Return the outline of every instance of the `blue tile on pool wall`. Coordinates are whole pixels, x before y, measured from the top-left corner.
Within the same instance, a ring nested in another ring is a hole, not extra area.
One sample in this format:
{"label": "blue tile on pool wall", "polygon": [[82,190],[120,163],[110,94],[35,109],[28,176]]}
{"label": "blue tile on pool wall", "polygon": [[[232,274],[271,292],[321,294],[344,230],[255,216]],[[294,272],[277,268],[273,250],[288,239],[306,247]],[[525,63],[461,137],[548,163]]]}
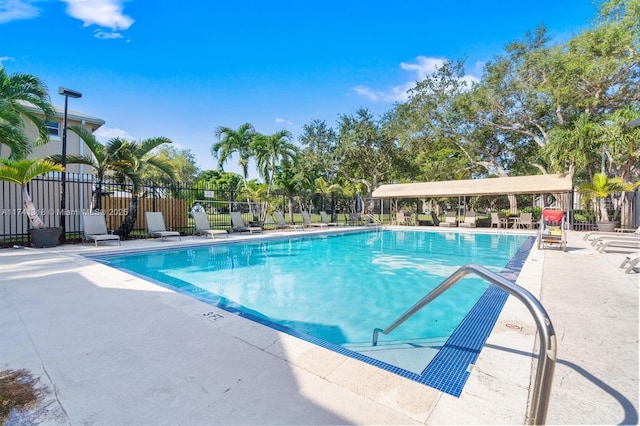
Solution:
{"label": "blue tile on pool wall", "polygon": [[[470,374],[468,366],[475,363],[485,343],[493,328],[508,297],[508,293],[495,286],[491,285],[468,314],[423,372],[419,381],[437,389],[457,397],[459,397]],[[515,281],[535,240],[535,236],[527,240],[504,268],[500,275],[511,281]]]}

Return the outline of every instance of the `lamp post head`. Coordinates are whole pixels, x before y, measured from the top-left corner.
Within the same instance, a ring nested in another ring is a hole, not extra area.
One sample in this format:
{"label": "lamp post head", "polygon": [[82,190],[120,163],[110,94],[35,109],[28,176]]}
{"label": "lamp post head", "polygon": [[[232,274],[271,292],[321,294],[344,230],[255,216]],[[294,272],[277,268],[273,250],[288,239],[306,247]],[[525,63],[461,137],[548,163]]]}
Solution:
{"label": "lamp post head", "polygon": [[59,94],[67,97],[76,98],[80,98],[82,95],[82,93],[74,90],[62,87],[59,87],[58,92]]}

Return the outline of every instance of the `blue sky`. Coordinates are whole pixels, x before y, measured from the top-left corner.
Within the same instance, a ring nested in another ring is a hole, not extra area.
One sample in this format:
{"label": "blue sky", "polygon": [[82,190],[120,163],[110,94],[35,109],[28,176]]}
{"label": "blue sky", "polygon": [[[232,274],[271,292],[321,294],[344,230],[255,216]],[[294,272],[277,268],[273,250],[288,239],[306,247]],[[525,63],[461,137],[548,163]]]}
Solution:
{"label": "blue sky", "polygon": [[[391,109],[394,103],[406,99],[406,90],[443,60],[464,59],[469,80],[481,76],[483,64],[502,52],[505,45],[544,23],[554,40],[565,40],[585,29],[596,15],[597,8],[590,0],[408,1],[344,0],[290,1],[118,0],[0,0],[0,61],[8,73],[30,73],[42,79],[49,88],[53,104],[63,105],[63,98],[56,93],[59,85],[83,92],[81,99],[71,99],[68,108],[101,118],[107,123],[96,133],[101,142],[117,136],[135,140],[159,136],[169,137],[180,149],[191,149],[203,170],[217,167],[210,152],[217,126],[236,128],[248,121],[261,133],[271,134],[282,129],[290,130],[297,139],[303,125],[319,118],[335,128],[338,117],[364,107],[379,115]],[[225,170],[239,172],[234,159],[225,166]]]}

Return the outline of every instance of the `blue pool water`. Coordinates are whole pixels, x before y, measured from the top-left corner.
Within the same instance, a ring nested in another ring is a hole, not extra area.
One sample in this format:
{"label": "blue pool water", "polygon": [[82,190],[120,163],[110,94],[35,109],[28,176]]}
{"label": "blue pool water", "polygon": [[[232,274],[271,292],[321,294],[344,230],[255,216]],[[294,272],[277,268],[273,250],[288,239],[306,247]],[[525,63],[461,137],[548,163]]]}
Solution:
{"label": "blue pool water", "polygon": [[[528,236],[486,233],[430,232],[407,230],[386,230],[382,231],[356,232],[250,241],[99,257],[101,262],[150,278],[163,285],[192,295],[225,308],[242,312],[267,324],[273,323],[294,331],[296,335],[307,336],[351,349],[370,346],[373,329],[386,327],[458,268],[466,263],[478,263],[499,274],[528,239]],[[488,284],[477,278],[466,278],[389,335],[380,337],[380,346],[425,341],[445,342],[457,328],[488,288]],[[384,359],[367,352],[368,357]],[[424,369],[423,365],[418,368],[417,375]]]}

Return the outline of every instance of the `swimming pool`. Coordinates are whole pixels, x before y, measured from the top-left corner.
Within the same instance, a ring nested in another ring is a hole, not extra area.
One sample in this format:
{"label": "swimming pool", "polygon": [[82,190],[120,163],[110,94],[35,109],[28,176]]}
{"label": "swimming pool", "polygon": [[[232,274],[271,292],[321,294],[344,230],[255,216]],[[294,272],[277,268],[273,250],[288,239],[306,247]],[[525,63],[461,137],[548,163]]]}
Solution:
{"label": "swimming pool", "polygon": [[355,357],[414,379],[424,377],[431,363],[486,292],[488,284],[479,279],[466,278],[388,336],[382,336],[377,348],[370,347],[373,328],[387,326],[463,264],[478,263],[499,274],[529,240],[528,236],[497,233],[431,232],[408,230],[384,230],[340,233],[238,242],[158,251],[104,256],[97,258],[101,262],[151,279],[158,283],[331,349]]}

